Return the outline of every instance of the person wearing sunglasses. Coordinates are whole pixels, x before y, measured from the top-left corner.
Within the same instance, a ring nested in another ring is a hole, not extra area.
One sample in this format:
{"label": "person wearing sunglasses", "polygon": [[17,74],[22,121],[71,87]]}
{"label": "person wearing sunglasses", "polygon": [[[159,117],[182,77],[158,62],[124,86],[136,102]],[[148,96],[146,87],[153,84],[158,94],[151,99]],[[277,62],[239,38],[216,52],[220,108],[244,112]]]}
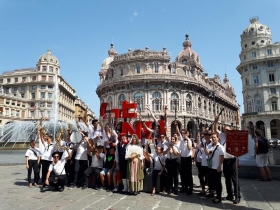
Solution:
{"label": "person wearing sunglasses", "polygon": [[[58,151],[57,151],[52,154],[53,160],[52,164],[50,164],[49,169],[47,174],[45,183],[46,185],[50,185],[51,184],[55,189],[55,191],[60,191],[60,192],[64,191],[64,187],[66,182],[67,182],[67,178],[65,170],[65,165],[67,161],[67,160],[71,158],[71,154],[68,147],[65,147],[66,152],[67,150],[68,155],[67,157],[63,159],[59,159],[60,155]],[[53,170],[54,174],[53,179],[51,183],[49,181],[50,175]]]}

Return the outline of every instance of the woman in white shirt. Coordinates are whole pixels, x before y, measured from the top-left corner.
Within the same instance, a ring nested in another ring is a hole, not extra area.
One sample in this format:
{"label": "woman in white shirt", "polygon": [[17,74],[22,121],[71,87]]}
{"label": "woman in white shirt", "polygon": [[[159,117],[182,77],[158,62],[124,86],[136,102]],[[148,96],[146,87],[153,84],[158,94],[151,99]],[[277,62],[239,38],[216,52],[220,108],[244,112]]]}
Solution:
{"label": "woman in white shirt", "polygon": [[143,153],[143,149],[141,145],[140,141],[137,135],[136,134],[132,135],[132,136],[130,144],[127,147],[125,158],[126,159],[128,160],[127,175],[129,182],[130,192],[136,196],[138,192],[143,190],[143,184],[144,174],[143,170],[144,166],[143,161],[144,158]]}
{"label": "woman in white shirt", "polygon": [[206,149],[202,149],[208,157],[209,177],[208,177],[211,182],[213,183],[213,187],[216,191],[216,197],[213,201],[213,203],[220,203],[221,201],[222,187],[221,178],[222,168],[224,157],[224,147],[219,144],[218,139],[219,139],[217,134],[212,134],[212,146],[210,149],[204,148]]}
{"label": "woman in white shirt", "polygon": [[28,171],[28,179],[29,187],[32,187],[31,177],[32,171],[33,168],[34,176],[34,186],[38,186],[38,180],[39,174],[38,169],[38,165],[40,161],[40,157],[41,155],[40,151],[36,148],[35,147],[35,140],[31,140],[30,145],[31,147],[27,150],[25,154],[26,160],[26,167]]}
{"label": "woman in white shirt", "polygon": [[[49,182],[50,173],[53,171],[54,172],[54,176],[52,181],[51,183],[53,188],[54,186],[55,190],[56,191],[60,191],[60,192],[64,191],[64,187],[67,180],[67,178],[65,170],[65,165],[67,161],[67,160],[71,158],[71,154],[68,147],[65,147],[66,152],[67,150],[68,155],[65,159],[61,159],[59,160],[60,155],[58,151],[54,152],[52,155],[53,159],[53,163],[51,164],[50,164],[48,172],[46,178],[45,184],[47,185],[51,184]],[[60,186],[60,190],[59,188]]]}
{"label": "woman in white shirt", "polygon": [[106,125],[103,132],[102,137],[101,145],[104,146],[106,141],[107,142],[109,142],[106,145],[107,153],[110,148],[111,147],[116,147],[116,146],[118,142],[117,138],[117,134],[114,130],[109,127],[109,124],[106,124]]}

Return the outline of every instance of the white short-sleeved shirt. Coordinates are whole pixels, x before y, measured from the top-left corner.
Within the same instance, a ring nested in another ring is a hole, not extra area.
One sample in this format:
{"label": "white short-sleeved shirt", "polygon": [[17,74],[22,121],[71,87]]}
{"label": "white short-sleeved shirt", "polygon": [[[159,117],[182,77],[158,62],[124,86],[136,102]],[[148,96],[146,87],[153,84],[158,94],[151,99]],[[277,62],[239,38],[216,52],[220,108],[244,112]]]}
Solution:
{"label": "white short-sleeved shirt", "polygon": [[[179,158],[179,151],[180,151],[178,146],[177,145],[173,145],[173,148],[172,150],[171,148],[170,150],[166,155],[167,158],[172,159]],[[164,150],[165,152],[168,148],[168,145],[164,145]],[[177,156],[175,155],[174,155],[173,151],[174,148],[175,152],[176,150],[178,154]]]}
{"label": "white short-sleeved shirt", "polygon": [[89,134],[89,139],[95,139],[99,136],[103,136],[102,133],[101,129],[99,128],[101,127],[97,127],[97,129],[93,129],[95,128],[93,126],[89,126],[89,132],[90,136]]}
{"label": "white short-sleeved shirt", "polygon": [[58,161],[55,165],[55,163],[50,164],[49,169],[49,171],[55,171],[53,172],[57,175],[62,175],[66,174],[65,171],[65,167],[66,159],[60,159],[62,160],[58,160]]}
{"label": "white short-sleeved shirt", "polygon": [[36,160],[39,158],[37,157],[42,155],[38,148],[30,148],[26,151],[25,156],[26,157],[28,157],[28,160]]}
{"label": "white short-sleeved shirt", "polygon": [[[224,150],[223,146],[221,146],[218,142],[217,146],[218,146],[213,156],[212,155],[213,154],[209,155],[209,159],[212,156],[212,169],[217,169],[220,165],[220,156],[223,155],[224,155]],[[214,147],[212,146],[209,151],[210,152],[211,150],[213,153],[216,147]]]}
{"label": "white short-sleeved shirt", "polygon": [[99,155],[101,159],[99,159],[95,156],[97,155],[92,156],[92,160],[91,167],[98,168],[103,168],[104,158],[105,160],[105,155],[104,153],[100,153]]}
{"label": "white short-sleeved shirt", "polygon": [[[198,147],[200,148],[200,149],[202,153],[202,158],[201,165],[204,166],[208,166],[207,161],[208,157],[205,153],[204,150],[201,149],[201,145],[200,143]],[[208,144],[207,145],[205,140],[203,143],[205,146],[206,150],[209,150],[212,146],[212,142],[208,142],[210,143]]]}
{"label": "white short-sleeved shirt", "polygon": [[180,153],[181,157],[190,157],[192,154],[192,148],[190,149],[188,149],[188,143],[192,144],[191,140],[189,138],[185,140],[184,140],[180,138],[181,143],[180,144]]}
{"label": "white short-sleeved shirt", "polygon": [[[154,170],[162,170],[162,168],[165,164],[167,157],[165,156],[159,156],[156,154],[151,154],[151,156],[154,162]],[[160,158],[160,162],[159,160]]]}
{"label": "white short-sleeved shirt", "polygon": [[[226,150],[226,134],[224,133],[219,132],[220,144],[223,146],[224,150]],[[233,158],[236,157],[230,154],[225,151],[225,155],[224,156],[225,159],[229,158]]]}
{"label": "white short-sleeved shirt", "polygon": [[202,157],[203,151],[202,153],[201,149],[197,148],[196,151],[196,160],[194,161],[201,163],[202,161]]}
{"label": "white short-sleeved shirt", "polygon": [[54,144],[49,144],[46,142],[44,142],[44,148],[45,148],[43,153],[41,157],[42,160],[52,161],[53,160],[52,155],[56,148]]}
{"label": "white short-sleeved shirt", "polygon": [[[110,137],[112,136],[113,137],[116,139],[116,142],[113,143],[117,144],[118,143],[116,131],[115,133],[115,130],[112,130],[111,135],[111,136],[107,136],[106,131],[104,130],[102,135],[102,139],[101,140],[100,145],[104,146],[104,142],[107,141],[109,141]],[[110,148],[110,145],[108,144],[107,143],[106,148]]]}
{"label": "white short-sleeved shirt", "polygon": [[87,151],[87,143],[83,141],[78,145],[76,154],[75,159],[78,160],[88,160]]}

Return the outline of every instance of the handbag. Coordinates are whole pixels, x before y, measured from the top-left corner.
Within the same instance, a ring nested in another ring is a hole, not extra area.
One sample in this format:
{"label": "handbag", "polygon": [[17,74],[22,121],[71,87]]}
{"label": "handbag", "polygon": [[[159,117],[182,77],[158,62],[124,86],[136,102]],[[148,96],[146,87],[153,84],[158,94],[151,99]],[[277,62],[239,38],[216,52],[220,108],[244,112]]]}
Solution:
{"label": "handbag", "polygon": [[49,182],[52,182],[53,184],[57,184],[59,176],[61,175],[63,171],[65,167],[65,164],[64,166],[60,174],[60,175],[56,175],[54,171],[52,171],[49,179]]}
{"label": "handbag", "polygon": [[[162,170],[162,174],[167,175],[168,173],[167,169],[165,168],[163,172]],[[160,162],[160,163],[162,166],[163,168],[163,165],[161,161],[159,155],[158,158]]]}
{"label": "handbag", "polygon": [[210,158],[207,159],[207,162],[208,168],[212,168],[212,159],[215,152],[219,145],[217,145]]}

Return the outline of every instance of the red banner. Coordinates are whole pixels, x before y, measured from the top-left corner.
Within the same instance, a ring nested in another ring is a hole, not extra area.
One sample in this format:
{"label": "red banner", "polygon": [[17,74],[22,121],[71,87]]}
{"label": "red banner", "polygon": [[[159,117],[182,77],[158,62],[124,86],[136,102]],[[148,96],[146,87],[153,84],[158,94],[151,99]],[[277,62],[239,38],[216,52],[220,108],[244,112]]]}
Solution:
{"label": "red banner", "polygon": [[228,130],[226,133],[226,152],[237,157],[241,156],[248,153],[248,131],[244,130]]}

